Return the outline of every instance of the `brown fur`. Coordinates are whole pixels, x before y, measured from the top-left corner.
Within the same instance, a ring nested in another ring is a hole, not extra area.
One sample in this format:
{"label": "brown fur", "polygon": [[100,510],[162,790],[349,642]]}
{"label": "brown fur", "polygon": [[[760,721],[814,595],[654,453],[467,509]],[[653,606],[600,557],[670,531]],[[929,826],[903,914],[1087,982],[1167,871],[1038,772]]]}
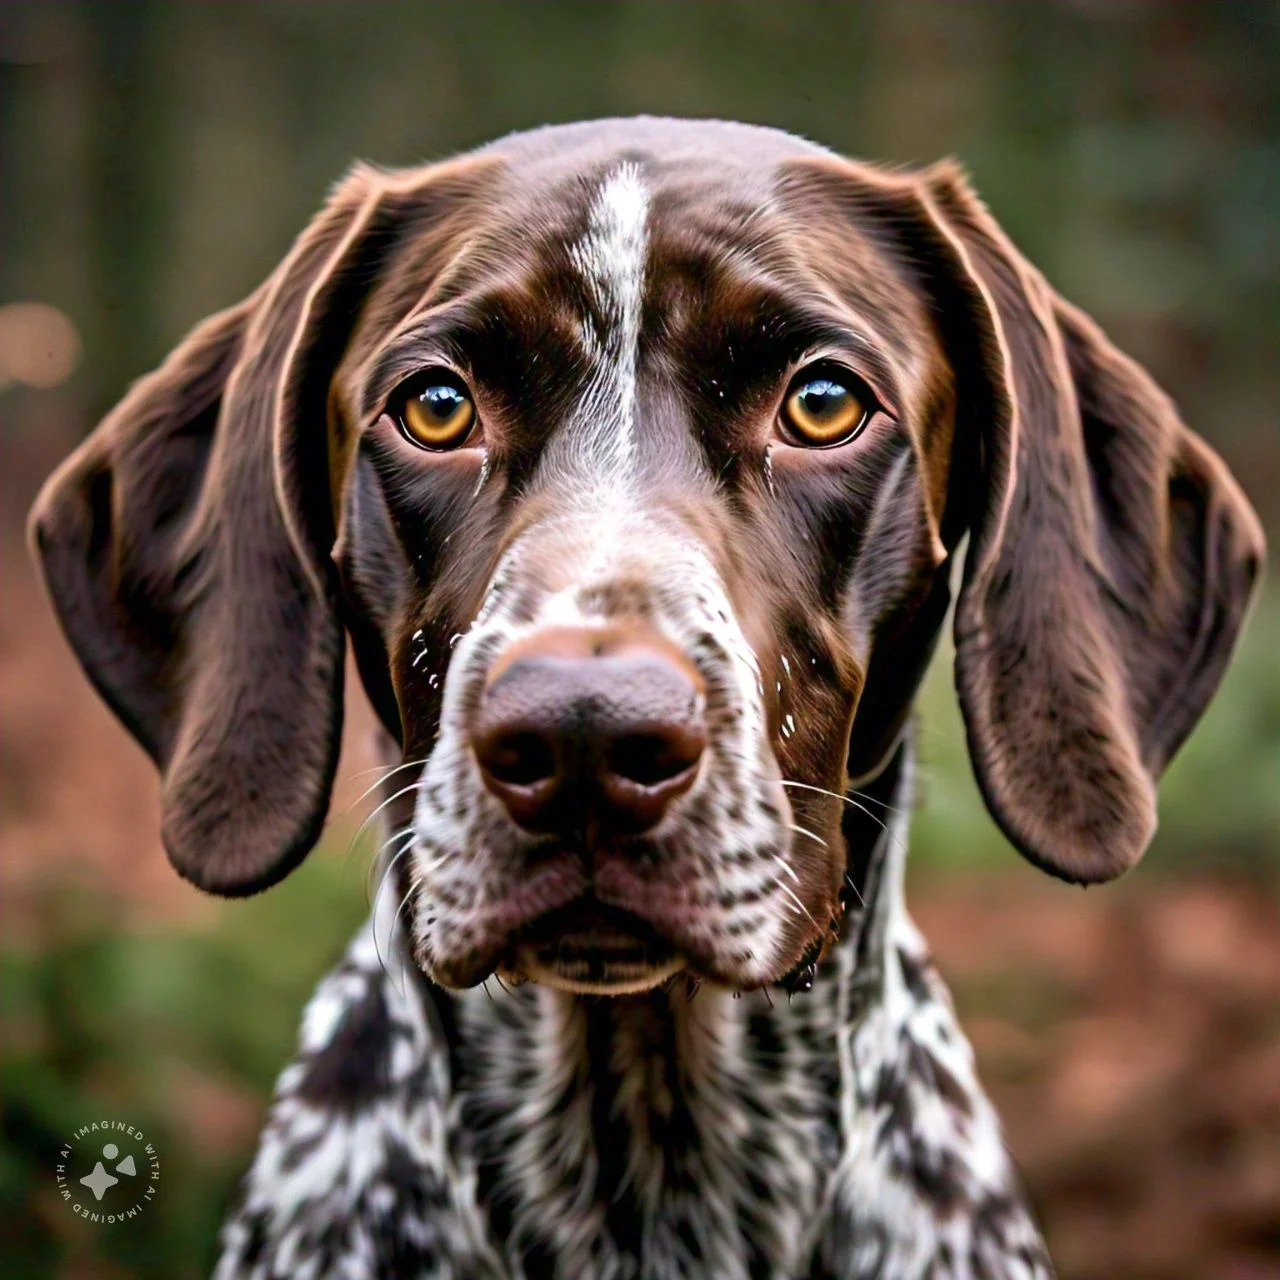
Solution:
{"label": "brown fur", "polygon": [[[716,139],[653,122],[631,126],[622,147],[661,154],[645,315],[654,390],[645,405],[654,490],[711,548],[762,667],[782,774],[836,790],[879,769],[899,736],[946,608],[952,559],[967,534],[970,544],[956,618],[957,680],[975,771],[994,817],[1027,857],[1068,880],[1104,881],[1134,864],[1155,830],[1155,779],[1200,715],[1227,662],[1264,554],[1257,518],[1218,458],[1183,426],[1167,397],[1024,260],[950,165],[908,174],[849,163],[762,132],[742,135],[728,164]],[[424,627],[435,653],[474,616],[500,554],[558,500],[537,478],[548,431],[580,376],[571,321],[582,302],[557,250],[581,231],[587,192],[578,175],[595,173],[620,146],[607,124],[555,145],[536,133],[445,164],[392,175],[361,166],[346,179],[269,280],[245,301],[201,324],[157,371],[142,379],[46,486],[32,516],[32,537],[62,623],[90,678],[162,770],[165,844],[180,873],[213,893],[252,894],[285,876],[318,839],[335,768],[345,628],[374,706],[411,759],[429,752],[439,711],[438,666],[412,667],[409,636]],[[755,465],[787,359],[767,337],[791,316],[855,327],[866,346],[849,354],[891,412],[856,450],[776,458],[773,496]],[[479,465],[473,457],[406,458],[380,410],[387,394],[437,340],[463,344],[504,481],[471,500]],[[781,742],[774,689],[782,643],[806,645],[813,665],[796,694],[800,732]],[[802,846],[792,852],[818,920],[831,916],[843,866]],[[834,835],[835,809],[796,797],[799,820]]]}

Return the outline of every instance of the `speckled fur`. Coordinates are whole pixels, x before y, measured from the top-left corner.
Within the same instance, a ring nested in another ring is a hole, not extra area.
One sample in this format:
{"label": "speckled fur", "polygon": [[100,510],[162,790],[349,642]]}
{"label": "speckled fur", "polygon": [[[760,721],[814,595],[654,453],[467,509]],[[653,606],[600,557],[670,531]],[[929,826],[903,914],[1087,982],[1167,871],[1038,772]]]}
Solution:
{"label": "speckled fur", "polygon": [[1053,1274],[944,987],[902,902],[907,780],[892,794],[898,813],[876,844],[863,878],[870,905],[849,915],[843,935],[807,993],[690,989],[683,980],[642,996],[587,1000],[532,984],[448,993],[425,981],[407,957],[389,896],[308,1005],[297,1057],[280,1078],[262,1146],[224,1233],[218,1280],[236,1277],[579,1277],[583,1280],[782,1277],[1029,1280]]}

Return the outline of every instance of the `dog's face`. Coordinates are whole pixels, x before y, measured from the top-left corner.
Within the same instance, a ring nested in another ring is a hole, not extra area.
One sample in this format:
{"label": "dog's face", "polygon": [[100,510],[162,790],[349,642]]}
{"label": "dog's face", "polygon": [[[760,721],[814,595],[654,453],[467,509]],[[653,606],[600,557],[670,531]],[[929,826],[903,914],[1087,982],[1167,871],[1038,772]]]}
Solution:
{"label": "dog's face", "polygon": [[[916,598],[944,560],[921,437],[952,432],[949,375],[921,299],[878,246],[854,230],[835,236],[841,210],[798,179],[766,186],[757,165],[707,167],[701,155],[656,163],[587,153],[500,171],[447,252],[449,269],[416,281],[423,293],[406,315],[374,296],[339,382],[350,418],[361,424],[359,519],[345,524],[341,554],[350,593],[375,615],[394,686],[407,760],[425,760],[405,869],[408,916],[426,968],[443,982],[469,986],[501,964],[549,981],[604,988],[650,982],[680,966],[740,987],[774,980],[817,952],[835,917],[846,863],[838,825],[851,726],[878,625]],[[377,584],[398,583],[393,608]]]}
{"label": "dog's face", "polygon": [[129,397],[46,490],[35,524],[56,603],[92,677],[165,769],[167,846],[183,873],[218,892],[250,892],[280,877],[314,843],[331,779],[344,623],[375,707],[402,743],[411,781],[398,801],[400,890],[419,962],[445,985],[473,985],[495,969],[585,991],[636,990],[682,969],[737,987],[775,983],[816,960],[838,923],[848,856],[839,819],[849,781],[874,774],[896,743],[947,605],[953,554],[966,533],[971,543],[957,619],[958,682],[978,778],[995,815],[1024,853],[1067,879],[1104,879],[1135,861],[1153,830],[1153,779],[1193,724],[1222,672],[1262,554],[1256,521],[1231,479],[1147,379],[1033,273],[950,169],[908,176],[855,167],[783,135],[736,125],[606,121],[520,136],[448,165],[391,177],[358,170],[258,295],[209,322]]}

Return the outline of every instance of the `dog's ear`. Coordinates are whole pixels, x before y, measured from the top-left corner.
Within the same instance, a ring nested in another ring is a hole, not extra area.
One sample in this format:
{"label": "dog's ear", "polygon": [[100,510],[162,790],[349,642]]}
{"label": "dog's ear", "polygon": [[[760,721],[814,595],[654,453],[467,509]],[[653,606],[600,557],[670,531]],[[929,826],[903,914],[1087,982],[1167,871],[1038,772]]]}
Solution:
{"label": "dog's ear", "polygon": [[1182,424],[1172,403],[1138,365],[1115,348],[1093,322],[1058,296],[1014,247],[951,164],[925,172],[918,187],[936,232],[933,257],[949,280],[934,300],[960,386],[948,522],[970,533],[963,583],[955,614],[956,678],[974,770],[991,813],[1015,845],[1039,866],[1070,881],[1095,882],[1116,876],[1136,863],[1155,832],[1155,780],[1198,720],[1223,675],[1260,571],[1264,547],[1259,521],[1221,460]]}
{"label": "dog's ear", "polygon": [[370,288],[408,221],[423,210],[433,170],[410,182],[360,168],[344,181],[271,277],[248,300],[201,323],[158,369],[141,380],[45,485],[31,516],[30,535],[63,628],[93,684],[162,770],[163,841],[178,872],[205,890],[230,895],[252,894],[284,877],[313,847],[324,821],[339,748],[344,646],[332,549],[338,492],[352,441],[331,403],[330,384]]}

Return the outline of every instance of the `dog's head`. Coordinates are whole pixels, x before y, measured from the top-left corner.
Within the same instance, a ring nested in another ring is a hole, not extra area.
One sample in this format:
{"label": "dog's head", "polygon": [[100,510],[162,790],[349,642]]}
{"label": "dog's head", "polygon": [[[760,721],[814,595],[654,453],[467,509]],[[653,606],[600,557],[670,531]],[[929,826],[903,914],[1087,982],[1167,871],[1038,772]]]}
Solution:
{"label": "dog's head", "polygon": [[143,379],[45,487],[32,526],[61,621],[92,680],[163,771],[164,841],[179,872],[214,893],[249,894],[285,876],[318,838],[336,764],[345,633],[375,708],[413,763],[406,908],[421,964],[443,984],[471,985],[498,966],[585,991],[645,986],[682,967],[738,987],[774,982],[819,951],[837,914],[845,863],[840,795],[881,768],[897,741],[947,607],[953,557],[969,535],[955,624],[958,686],[974,767],[993,816],[1028,858],[1070,881],[1104,881],[1134,864],[1155,829],[1155,779],[1205,707],[1229,657],[1263,555],[1258,521],[1218,458],[1182,426],[1168,399],[1020,256],[952,167],[890,173],[850,163],[780,133],[739,125],[619,120],[522,134],[455,161],[408,172],[354,171],[256,294],[199,326],[156,372]]}

